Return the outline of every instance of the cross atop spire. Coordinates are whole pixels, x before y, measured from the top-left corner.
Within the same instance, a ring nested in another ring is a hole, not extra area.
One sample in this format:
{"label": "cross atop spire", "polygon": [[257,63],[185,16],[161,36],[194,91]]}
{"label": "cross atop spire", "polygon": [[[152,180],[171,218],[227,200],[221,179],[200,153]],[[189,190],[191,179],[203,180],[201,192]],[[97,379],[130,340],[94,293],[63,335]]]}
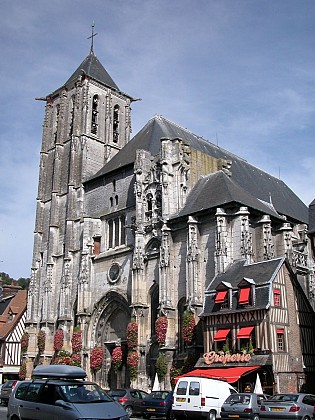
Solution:
{"label": "cross atop spire", "polygon": [[91,44],[90,53],[94,53],[93,49],[94,41],[94,37],[99,34],[95,33],[94,35],[94,30],[95,24],[93,20],[93,23],[91,27],[92,27],[92,35],[86,39],[91,39]]}

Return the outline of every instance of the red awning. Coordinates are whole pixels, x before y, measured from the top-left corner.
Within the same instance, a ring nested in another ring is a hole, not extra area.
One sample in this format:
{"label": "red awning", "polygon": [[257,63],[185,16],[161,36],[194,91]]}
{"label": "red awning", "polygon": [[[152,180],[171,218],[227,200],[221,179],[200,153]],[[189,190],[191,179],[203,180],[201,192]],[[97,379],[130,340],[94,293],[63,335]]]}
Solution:
{"label": "red awning", "polygon": [[280,289],[274,289],[274,294],[281,294]]}
{"label": "red awning", "polygon": [[217,292],[216,298],[215,299],[215,303],[220,303],[224,302],[225,298],[227,294],[227,290],[223,291],[221,291]]}
{"label": "red awning", "polygon": [[251,333],[254,328],[254,326],[251,326],[247,327],[242,327],[237,334],[237,338],[239,339],[244,338],[249,338]]}
{"label": "red awning", "polygon": [[240,288],[239,303],[242,304],[248,304],[249,302],[250,288],[242,288],[241,290]]}
{"label": "red awning", "polygon": [[230,329],[220,329],[222,330],[218,330],[214,337],[214,341],[221,341],[225,340],[227,336],[230,331]]}
{"label": "red awning", "polygon": [[183,375],[181,375],[175,378],[175,383],[179,379],[184,377],[191,376],[205,377],[209,378],[225,380],[230,383],[237,382],[240,378],[240,377],[260,368],[260,366],[254,366],[248,367],[240,367],[220,368],[216,368],[196,369]]}
{"label": "red awning", "polygon": [[281,328],[277,329],[276,333],[277,331],[277,334],[284,334],[284,329],[279,329]]}

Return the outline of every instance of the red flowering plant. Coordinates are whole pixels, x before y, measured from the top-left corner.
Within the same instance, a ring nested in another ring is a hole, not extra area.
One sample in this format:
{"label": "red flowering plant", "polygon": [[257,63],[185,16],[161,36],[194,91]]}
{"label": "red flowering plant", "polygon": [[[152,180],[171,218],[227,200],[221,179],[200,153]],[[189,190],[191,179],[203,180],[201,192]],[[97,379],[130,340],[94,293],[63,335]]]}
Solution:
{"label": "red flowering plant", "polygon": [[81,351],[82,349],[82,331],[80,330],[81,329],[75,328],[73,333],[71,341],[72,347],[72,351],[75,353],[77,353]]}
{"label": "red flowering plant", "polygon": [[175,382],[175,378],[180,375],[182,374],[182,368],[183,367],[179,368],[173,365],[170,369],[170,378],[172,389],[174,389],[176,383]]}
{"label": "red flowering plant", "polygon": [[164,353],[160,353],[156,361],[156,369],[159,379],[161,380],[166,376],[167,372],[167,359],[165,354]]}
{"label": "red flowering plant", "polygon": [[127,327],[127,344],[129,349],[133,349],[137,347],[138,343],[138,324],[134,321],[133,321],[129,323]]}
{"label": "red flowering plant", "polygon": [[70,363],[74,366],[81,367],[81,355],[78,353],[72,353],[71,358],[72,363]]}
{"label": "red flowering plant", "polygon": [[103,363],[104,357],[104,351],[103,347],[94,347],[91,352],[90,359],[90,366],[93,371],[96,372],[101,369]]}
{"label": "red flowering plant", "polygon": [[54,338],[54,350],[58,352],[59,351],[62,349],[64,341],[64,333],[62,329],[58,329],[55,331]]}
{"label": "red flowering plant", "polygon": [[115,372],[118,372],[122,365],[122,360],[123,356],[122,349],[120,346],[114,349],[112,353],[112,365],[114,369]]}
{"label": "red flowering plant", "polygon": [[189,311],[185,311],[183,315],[182,335],[183,340],[187,343],[191,343],[193,339],[195,330],[195,321],[193,313]]}
{"label": "red flowering plant", "polygon": [[21,352],[23,356],[27,351],[29,343],[29,334],[27,332],[23,332],[25,333],[23,334],[20,341],[21,345]]}
{"label": "red flowering plant", "polygon": [[161,316],[159,317],[158,317],[155,323],[155,329],[157,337],[157,340],[160,346],[166,345],[165,344],[167,331],[168,325],[168,320],[166,316]]}
{"label": "red flowering plant", "polygon": [[139,356],[138,352],[135,350],[131,350],[133,351],[129,351],[127,357],[127,363],[129,371],[129,374],[131,379],[135,379],[136,378],[138,374]]}
{"label": "red flowering plant", "polygon": [[26,361],[23,361],[20,367],[18,375],[20,380],[25,380],[26,376],[26,370],[27,372],[26,365]]}
{"label": "red flowering plant", "polygon": [[71,353],[65,350],[60,350],[57,357],[54,359],[53,364],[58,365],[72,365],[72,362]]}
{"label": "red flowering plant", "polygon": [[38,348],[40,353],[43,353],[45,348],[46,336],[46,335],[45,331],[41,330],[38,332],[37,339],[37,346]]}

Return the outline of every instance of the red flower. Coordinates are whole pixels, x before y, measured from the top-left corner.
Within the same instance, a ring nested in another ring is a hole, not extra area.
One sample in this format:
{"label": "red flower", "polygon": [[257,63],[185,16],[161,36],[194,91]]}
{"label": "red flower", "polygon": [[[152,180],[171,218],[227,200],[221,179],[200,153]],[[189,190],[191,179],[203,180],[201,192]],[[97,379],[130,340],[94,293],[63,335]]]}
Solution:
{"label": "red flower", "polygon": [[54,350],[56,351],[60,351],[62,349],[64,340],[64,333],[62,329],[57,329],[54,335]]}
{"label": "red flower", "polygon": [[183,318],[182,335],[184,342],[191,343],[193,339],[195,330],[195,322],[194,315],[190,312],[185,310]]}
{"label": "red flower", "polygon": [[19,370],[19,374],[18,375],[20,380],[25,380],[26,376],[26,363],[24,360],[21,365]]}
{"label": "red flower", "polygon": [[29,336],[28,332],[24,332],[24,334],[22,336],[20,341],[21,345],[21,351],[22,355],[26,353],[28,348],[29,340]]}
{"label": "red flower", "polygon": [[80,352],[82,349],[82,334],[81,330],[77,330],[79,331],[74,331],[72,336],[71,343],[72,345],[72,349],[74,353]]}
{"label": "red flower", "polygon": [[103,363],[104,357],[104,351],[103,347],[94,347],[91,352],[90,359],[90,366],[92,370],[96,372],[97,371],[101,369]]}
{"label": "red flower", "polygon": [[138,352],[135,350],[128,352],[127,360],[127,364],[129,369],[130,378],[133,379],[135,379],[136,378],[138,374],[139,356]]}
{"label": "red flower", "polygon": [[112,355],[112,364],[114,368],[115,372],[116,372],[121,368],[122,364],[122,360],[123,356],[122,349],[121,347],[117,347],[113,350]]}
{"label": "red flower", "polygon": [[72,362],[71,355],[68,351],[64,350],[61,350],[58,355],[54,360],[53,364],[64,365],[72,365]]}
{"label": "red flower", "polygon": [[75,366],[81,367],[81,355],[78,353],[74,353],[71,355],[72,365]]}
{"label": "red flower", "polygon": [[165,344],[166,337],[168,325],[168,320],[166,316],[161,316],[156,320],[155,325],[155,329],[157,337],[157,340],[158,342],[161,346]]}
{"label": "red flower", "polygon": [[127,327],[127,344],[129,349],[133,349],[137,347],[138,343],[138,325],[137,323],[133,321],[134,322],[130,322]]}
{"label": "red flower", "polygon": [[40,353],[43,353],[45,348],[46,335],[45,331],[41,330],[38,332],[37,339],[37,345]]}

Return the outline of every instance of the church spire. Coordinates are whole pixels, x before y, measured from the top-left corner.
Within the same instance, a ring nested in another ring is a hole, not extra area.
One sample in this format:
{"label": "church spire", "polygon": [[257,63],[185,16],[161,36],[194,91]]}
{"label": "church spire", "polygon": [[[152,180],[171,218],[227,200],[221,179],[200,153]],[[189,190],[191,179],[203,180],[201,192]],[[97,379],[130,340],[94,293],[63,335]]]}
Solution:
{"label": "church spire", "polygon": [[90,54],[94,54],[93,45],[94,47],[94,37],[99,34],[96,34],[98,33],[94,34],[94,29],[95,25],[94,20],[92,26],[91,24],[92,30],[92,35],[86,39],[91,39],[91,43]]}

